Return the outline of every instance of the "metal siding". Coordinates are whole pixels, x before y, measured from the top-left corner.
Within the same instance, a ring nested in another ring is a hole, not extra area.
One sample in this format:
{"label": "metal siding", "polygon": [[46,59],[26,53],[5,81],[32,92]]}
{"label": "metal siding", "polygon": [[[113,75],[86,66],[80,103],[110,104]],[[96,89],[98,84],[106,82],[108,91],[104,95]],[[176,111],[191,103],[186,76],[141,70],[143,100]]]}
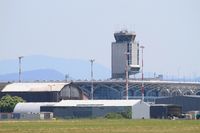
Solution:
{"label": "metal siding", "polygon": [[183,113],[187,112],[188,111],[196,110],[200,110],[200,97],[181,96],[178,96],[174,97],[162,98],[156,99],[155,103],[158,104],[173,104],[180,105],[182,108]]}
{"label": "metal siding", "polygon": [[150,105],[144,102],[140,102],[138,103],[134,105],[133,104],[132,111],[132,119],[144,119],[142,118],[146,119],[149,119],[150,117]]}
{"label": "metal siding", "polygon": [[91,107],[83,107],[85,108],[81,107],[75,107],[77,108],[73,107],[66,107],[68,108],[64,107],[54,107],[53,111],[54,115],[54,117],[63,118],[83,118],[90,117],[92,116],[92,112]]}
{"label": "metal siding", "polygon": [[11,83],[13,84],[9,84],[5,86],[2,90],[2,92],[40,92],[51,91],[49,92],[54,91],[60,91],[64,86],[70,84],[68,83]]}
{"label": "metal siding", "polygon": [[156,119],[157,118],[162,119],[163,118],[167,118],[167,108],[162,106],[151,106],[150,109],[150,118],[155,118]]}
{"label": "metal siding", "polygon": [[[53,109],[54,117],[65,118],[87,118],[104,117],[109,113],[113,113],[114,112],[118,113],[122,112],[126,112],[128,107],[127,106],[123,107],[122,106],[120,107],[112,107],[108,106],[106,107],[53,107]],[[44,108],[43,106],[43,110],[46,111],[49,109],[45,107]]]}
{"label": "metal siding", "polygon": [[69,86],[65,86],[60,92],[60,98],[64,100],[71,99],[77,99],[81,100],[83,98],[82,93],[83,92],[79,89],[75,87],[68,85]]}
{"label": "metal siding", "polygon": [[60,92],[4,92],[3,94],[2,92],[0,96],[2,97],[8,94],[8,95],[21,97],[23,99],[27,102],[58,102],[59,100],[58,95],[59,95],[58,93]]}

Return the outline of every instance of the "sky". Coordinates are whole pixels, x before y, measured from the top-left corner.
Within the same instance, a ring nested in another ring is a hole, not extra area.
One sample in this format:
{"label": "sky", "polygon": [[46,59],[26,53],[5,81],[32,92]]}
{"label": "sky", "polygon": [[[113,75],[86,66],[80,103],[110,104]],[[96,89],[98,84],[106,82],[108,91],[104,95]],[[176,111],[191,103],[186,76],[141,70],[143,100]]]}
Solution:
{"label": "sky", "polygon": [[200,0],[0,0],[0,60],[14,59],[22,55],[26,56],[35,55],[43,55],[55,57],[60,57],[68,59],[81,59],[86,60],[94,58],[96,62],[110,68],[111,64],[111,44],[114,40],[113,33],[117,31],[127,29],[127,30],[137,32],[136,41],[145,46],[144,53],[144,71],[165,74],[193,76],[200,76],[200,63],[199,59],[200,43]]}

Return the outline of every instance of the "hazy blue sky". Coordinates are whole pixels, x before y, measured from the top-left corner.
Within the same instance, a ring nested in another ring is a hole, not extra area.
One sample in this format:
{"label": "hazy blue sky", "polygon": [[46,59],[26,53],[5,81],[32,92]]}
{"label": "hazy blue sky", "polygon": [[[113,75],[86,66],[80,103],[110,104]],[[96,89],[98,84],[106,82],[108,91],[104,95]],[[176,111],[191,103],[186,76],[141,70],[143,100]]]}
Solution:
{"label": "hazy blue sky", "polygon": [[20,55],[44,55],[56,57],[70,58],[75,58],[87,60],[90,58],[95,58],[96,62],[103,64],[105,66],[110,67],[111,57],[111,42],[114,41],[113,33],[122,29],[127,29],[136,32],[137,35],[136,40],[145,46],[144,55],[145,71],[148,71],[160,73],[176,74],[179,72],[183,75],[200,75],[200,0],[0,0],[0,60],[11,59],[16,58]]}

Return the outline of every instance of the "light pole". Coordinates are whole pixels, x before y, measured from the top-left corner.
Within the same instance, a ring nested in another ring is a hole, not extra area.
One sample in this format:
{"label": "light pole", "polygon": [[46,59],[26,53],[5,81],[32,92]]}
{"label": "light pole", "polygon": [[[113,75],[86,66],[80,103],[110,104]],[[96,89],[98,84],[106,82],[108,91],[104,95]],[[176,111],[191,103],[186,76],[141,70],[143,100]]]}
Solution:
{"label": "light pole", "polygon": [[128,77],[129,79],[128,70],[128,57],[130,53],[126,52],[125,54],[126,58],[126,62],[125,71],[126,85],[126,100],[128,100],[128,79],[129,81]]}
{"label": "light pole", "polygon": [[21,81],[21,75],[22,71],[21,66],[21,61],[24,56],[20,56],[19,58],[18,56],[19,62],[19,84]]}
{"label": "light pole", "polygon": [[142,97],[142,101],[144,101],[144,79],[143,66],[143,50],[145,47],[144,46],[140,46],[140,47],[142,51],[142,82],[141,91]]}
{"label": "light pole", "polygon": [[91,98],[93,101],[93,64],[95,60],[94,59],[90,59],[91,65]]}
{"label": "light pole", "polygon": [[67,73],[65,76],[65,82],[67,82],[69,77],[69,75]]}

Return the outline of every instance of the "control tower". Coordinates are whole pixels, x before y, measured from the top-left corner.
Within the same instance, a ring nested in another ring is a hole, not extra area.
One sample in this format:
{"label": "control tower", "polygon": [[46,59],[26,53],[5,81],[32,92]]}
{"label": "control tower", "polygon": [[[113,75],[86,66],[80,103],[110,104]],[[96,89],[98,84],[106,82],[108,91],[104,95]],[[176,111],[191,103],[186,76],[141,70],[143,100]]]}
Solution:
{"label": "control tower", "polygon": [[116,41],[117,42],[112,42],[112,49],[111,47],[112,53],[111,61],[112,59],[112,77],[113,79],[120,78],[125,78],[125,73],[126,63],[128,60],[128,71],[129,75],[132,75],[138,73],[140,69],[139,62],[139,42],[138,44],[135,40],[136,34],[133,32],[129,32],[125,30],[122,31],[114,33],[114,37]]}

